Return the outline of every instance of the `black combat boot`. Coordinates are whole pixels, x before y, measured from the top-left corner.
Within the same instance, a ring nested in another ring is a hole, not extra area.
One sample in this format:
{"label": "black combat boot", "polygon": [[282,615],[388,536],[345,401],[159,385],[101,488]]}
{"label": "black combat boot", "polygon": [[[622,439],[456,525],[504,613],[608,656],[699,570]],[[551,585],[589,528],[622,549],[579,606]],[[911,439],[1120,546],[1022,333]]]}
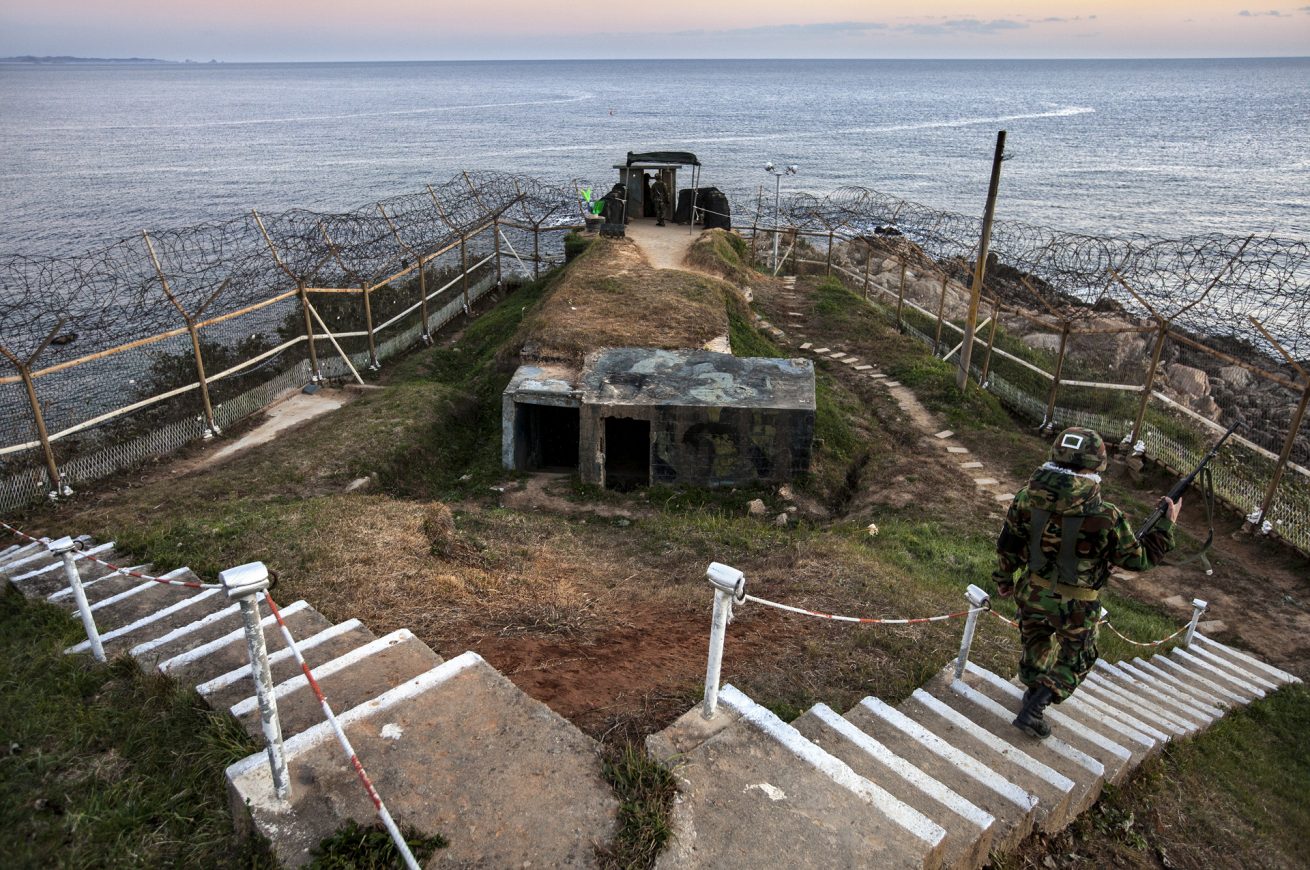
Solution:
{"label": "black combat boot", "polygon": [[1039,739],[1044,739],[1050,735],[1050,726],[1045,722],[1043,713],[1045,708],[1053,699],[1053,692],[1048,686],[1041,685],[1028,689],[1024,696],[1022,708],[1013,723],[1018,728],[1033,737]]}

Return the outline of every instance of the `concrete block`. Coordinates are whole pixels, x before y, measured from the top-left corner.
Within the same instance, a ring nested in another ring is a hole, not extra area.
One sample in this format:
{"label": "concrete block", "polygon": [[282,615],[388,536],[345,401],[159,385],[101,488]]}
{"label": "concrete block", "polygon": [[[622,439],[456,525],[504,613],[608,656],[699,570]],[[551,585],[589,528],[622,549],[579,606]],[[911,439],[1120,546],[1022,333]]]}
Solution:
{"label": "concrete block", "polygon": [[816,861],[833,866],[939,867],[946,834],[944,829],[802,736],[798,731],[732,687],[723,686],[719,701],[739,714],[739,720],[689,754],[676,771],[683,786],[674,819],[674,840],[659,858],[657,868],[768,866],[801,850]]}
{"label": "concrete block", "polygon": [[992,815],[979,808],[857,728],[826,705],[819,704],[792,723],[803,736],[844,762],[859,775],[882,787],[895,797],[941,825],[946,832],[943,848],[943,866],[953,868],[980,868],[988,859],[996,820]]}
{"label": "concrete block", "polygon": [[[618,804],[603,777],[594,742],[548,708],[528,696],[470,651],[363,704],[340,713],[338,718],[398,825],[445,836],[449,843],[436,860],[451,866],[522,867],[583,867],[595,864],[595,846],[613,836]],[[247,819],[271,839],[279,861],[290,868],[306,863],[311,848],[350,818],[367,825],[375,821],[375,809],[325,722],[285,741],[294,796],[287,806],[274,796],[265,754],[259,753],[227,768],[234,819]]]}
{"label": "concrete block", "polygon": [[867,697],[843,716],[853,725],[904,759],[994,817],[997,823],[993,836],[993,850],[1003,852],[1015,849],[1032,831],[1037,797],[1007,779],[986,764],[940,738],[901,712],[872,697]]}
{"label": "concrete block", "polygon": [[1227,657],[1218,656],[1202,644],[1196,644],[1186,651],[1214,667],[1223,673],[1228,674],[1246,683],[1263,689],[1267,692],[1276,690],[1281,682],[1263,674],[1241,667]]}
{"label": "concrete block", "polygon": [[[329,627],[318,633],[309,635],[298,641],[298,648],[311,669],[367,643],[376,637],[357,618]],[[249,663],[243,653],[241,665],[196,685],[197,692],[216,710],[225,710],[255,692]],[[275,685],[296,676],[302,672],[290,650],[284,648],[270,654],[269,659],[271,675]]]}
{"label": "concrete block", "polygon": [[1248,703],[1249,697],[1238,693],[1217,681],[1211,679],[1206,675],[1198,674],[1181,662],[1173,659],[1166,655],[1156,655],[1149,660],[1149,664],[1169,673],[1170,675],[1191,687],[1205,692],[1224,700],[1231,706],[1243,706]]}
{"label": "concrete block", "polygon": [[[220,589],[207,589],[199,592],[188,590],[190,595],[161,610],[157,611],[134,622],[101,634],[101,640],[108,656],[128,649],[137,644],[165,635],[181,626],[188,625],[205,616],[228,607]],[[89,651],[89,641],[84,641],[65,650],[68,654],[85,653]]]}
{"label": "concrete block", "polygon": [[1015,727],[1012,723],[1016,713],[961,680],[953,680],[953,666],[948,666],[949,673],[940,674],[923,687],[931,696],[1000,740],[1064,776],[1073,783],[1070,799],[1070,818],[1076,817],[1092,805],[1099,796],[1105,780],[1105,768],[1099,761],[1055,735],[1043,740],[1036,740]]}
{"label": "concrete block", "polygon": [[1193,637],[1193,647],[1206,649],[1215,655],[1226,658],[1250,672],[1260,674],[1281,683],[1302,683],[1300,678],[1288,672],[1262,661],[1251,655],[1212,639],[1201,632],[1196,632]]}
{"label": "concrete block", "polygon": [[1132,691],[1155,702],[1170,713],[1187,721],[1192,721],[1202,728],[1211,724],[1223,715],[1223,711],[1206,709],[1193,699],[1179,695],[1170,688],[1134,670],[1130,665],[1125,667],[1118,663],[1110,663],[1098,660],[1095,671],[1109,682]]}
{"label": "concrete block", "polygon": [[1108,683],[1094,674],[1089,674],[1077,691],[1081,693],[1088,693],[1110,707],[1119,710],[1153,726],[1156,730],[1167,735],[1172,739],[1188,736],[1198,731],[1198,726],[1189,720],[1183,720],[1162,710],[1153,702],[1136,694]]}
{"label": "concrete block", "polygon": [[[248,669],[250,665],[248,648],[243,627],[238,626],[210,641],[196,644],[157,663],[158,670],[184,683],[197,685],[239,667]],[[305,601],[299,600],[280,609],[293,638],[304,639],[330,626],[330,622]],[[262,608],[261,624],[264,631],[266,648],[271,656],[285,649],[285,640],[275,619],[267,608]]]}
{"label": "concrete block", "polygon": [[960,464],[961,469],[980,469],[984,467],[983,462],[973,461],[966,462]]}
{"label": "concrete block", "polygon": [[[92,609],[98,629],[103,632],[132,622],[196,594],[197,589],[148,581],[137,580],[133,588],[105,598],[92,605]],[[196,576],[186,568],[164,575],[168,579],[181,579],[190,580]]]}
{"label": "concrete block", "polygon": [[[45,598],[49,595],[68,586],[62,558],[49,553],[49,558],[35,561],[23,566],[23,570],[10,572],[10,583],[27,598]],[[113,570],[88,560],[89,555],[104,559],[113,553],[114,542],[104,543],[75,553],[74,560],[79,569],[79,575],[91,580]]]}
{"label": "concrete block", "polygon": [[1053,833],[1063,829],[1072,818],[1075,783],[1069,778],[998,737],[921,689],[917,689],[899,707],[902,712],[942,739],[965,751],[1038,798],[1034,824],[1044,831]]}
{"label": "concrete block", "polygon": [[[406,629],[400,629],[361,646],[312,669],[313,676],[334,709],[349,709],[430,670],[441,662],[441,658]],[[321,706],[302,672],[278,684],[274,690],[284,739],[299,733],[325,720]],[[231,712],[257,740],[262,734],[262,725],[256,697],[252,695],[232,705]]]}
{"label": "concrete block", "polygon": [[1171,734],[1161,730],[1153,724],[1142,720],[1103,700],[1101,696],[1086,692],[1081,685],[1075,693],[1059,705],[1064,711],[1088,717],[1095,716],[1098,721],[1114,728],[1138,745],[1147,745],[1148,755],[1155,755],[1171,738]]}
{"label": "concrete block", "polygon": [[953,437],[955,433],[950,430],[943,430],[933,434],[935,438],[944,440]]}
{"label": "concrete block", "polygon": [[1174,659],[1191,671],[1204,676],[1207,680],[1226,687],[1243,697],[1245,703],[1263,697],[1267,694],[1263,688],[1213,664],[1177,646],[1169,653],[1169,657]]}
{"label": "concrete block", "polygon": [[994,478],[984,477],[974,478],[973,479],[974,484],[979,487],[993,486],[998,484],[998,480]]}
{"label": "concrete block", "polygon": [[715,717],[710,720],[703,719],[701,706],[697,704],[660,732],[650,735],[646,739],[646,748],[649,755],[657,761],[670,766],[679,762],[681,758],[730,725],[738,719],[738,713],[721,705],[717,708]]}
{"label": "concrete block", "polygon": [[1185,681],[1166,669],[1161,667],[1154,659],[1149,660],[1138,657],[1132,661],[1132,665],[1142,672],[1155,678],[1163,684],[1173,686],[1177,691],[1202,703],[1220,710],[1226,710],[1231,707],[1234,702],[1230,699],[1206,691],[1197,684],[1190,683]]}
{"label": "concrete block", "polygon": [[[121,570],[128,570],[148,574],[152,573],[149,565],[132,565],[118,571],[110,571],[94,579],[83,581],[83,589],[89,603],[94,604],[104,599],[140,585],[146,581],[124,574]],[[71,610],[76,607],[71,588],[66,586],[46,596],[48,602]]]}
{"label": "concrete block", "polygon": [[893,380],[888,380],[883,383],[889,388],[893,388],[900,387],[901,383],[897,381]]}
{"label": "concrete block", "polygon": [[948,446],[946,449],[949,454],[962,455],[970,453],[969,448],[958,446]]}
{"label": "concrete block", "polygon": [[[1113,784],[1119,783],[1144,756],[1144,751],[1135,760],[1132,749],[1124,744],[1123,738],[1082,722],[1078,717],[1063,709],[1064,705],[1054,705],[1047,708],[1045,716],[1053,731],[1053,736],[1084,753],[1101,764],[1105,780]],[[1000,705],[1008,717],[1005,721],[1012,722],[1022,706],[1023,689],[972,662],[967,662],[964,680],[968,686]]]}

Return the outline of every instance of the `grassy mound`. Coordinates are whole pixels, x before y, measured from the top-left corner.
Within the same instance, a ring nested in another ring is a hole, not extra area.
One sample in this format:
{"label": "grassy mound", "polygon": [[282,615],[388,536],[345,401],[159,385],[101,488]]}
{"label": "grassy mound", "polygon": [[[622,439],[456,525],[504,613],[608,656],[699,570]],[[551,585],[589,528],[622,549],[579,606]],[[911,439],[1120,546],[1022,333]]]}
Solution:
{"label": "grassy mound", "polygon": [[587,352],[604,347],[698,348],[729,331],[725,304],[728,288],[712,279],[677,270],[654,269],[632,241],[599,238],[575,258],[535,311],[526,319],[516,339],[526,358],[578,362]]}

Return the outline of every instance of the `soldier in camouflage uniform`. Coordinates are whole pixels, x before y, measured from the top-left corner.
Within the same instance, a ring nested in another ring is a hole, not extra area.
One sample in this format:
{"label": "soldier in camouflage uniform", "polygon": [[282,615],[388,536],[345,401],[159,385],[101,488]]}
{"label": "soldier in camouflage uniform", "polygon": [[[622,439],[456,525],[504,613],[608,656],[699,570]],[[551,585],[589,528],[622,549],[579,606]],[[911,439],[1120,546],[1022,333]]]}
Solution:
{"label": "soldier in camouflage uniform", "polygon": [[[1122,511],[1101,499],[1099,474],[1107,465],[1106,447],[1100,436],[1091,429],[1071,428],[1061,432],[1051,450],[1050,460],[1035,472],[1026,486],[1015,495],[997,542],[998,566],[993,576],[1000,597],[1016,597],[1023,648],[1018,677],[1028,688],[1015,725],[1034,737],[1043,738],[1051,733],[1042,716],[1046,705],[1063,701],[1075,690],[1097,660],[1096,643],[1101,606],[1098,599],[1114,565],[1138,572],[1153,567],[1174,545],[1174,525],[1182,504],[1167,499],[1167,515],[1138,542]],[[1052,636],[1058,639],[1059,647],[1051,661]]]}
{"label": "soldier in camouflage uniform", "polygon": [[667,187],[661,177],[656,177],[650,186],[650,193],[654,212],[657,219],[657,226],[665,226],[665,216],[668,210],[669,194]]}

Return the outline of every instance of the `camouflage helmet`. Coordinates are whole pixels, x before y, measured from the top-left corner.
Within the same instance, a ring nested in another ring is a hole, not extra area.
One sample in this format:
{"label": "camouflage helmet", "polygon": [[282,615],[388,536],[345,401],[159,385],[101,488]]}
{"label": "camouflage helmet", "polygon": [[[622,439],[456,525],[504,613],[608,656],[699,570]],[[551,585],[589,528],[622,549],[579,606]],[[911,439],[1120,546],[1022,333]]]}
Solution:
{"label": "camouflage helmet", "polygon": [[1050,461],[1073,468],[1095,471],[1100,471],[1107,467],[1108,462],[1106,446],[1100,435],[1092,429],[1079,427],[1072,427],[1064,430],[1056,437],[1050,452]]}

